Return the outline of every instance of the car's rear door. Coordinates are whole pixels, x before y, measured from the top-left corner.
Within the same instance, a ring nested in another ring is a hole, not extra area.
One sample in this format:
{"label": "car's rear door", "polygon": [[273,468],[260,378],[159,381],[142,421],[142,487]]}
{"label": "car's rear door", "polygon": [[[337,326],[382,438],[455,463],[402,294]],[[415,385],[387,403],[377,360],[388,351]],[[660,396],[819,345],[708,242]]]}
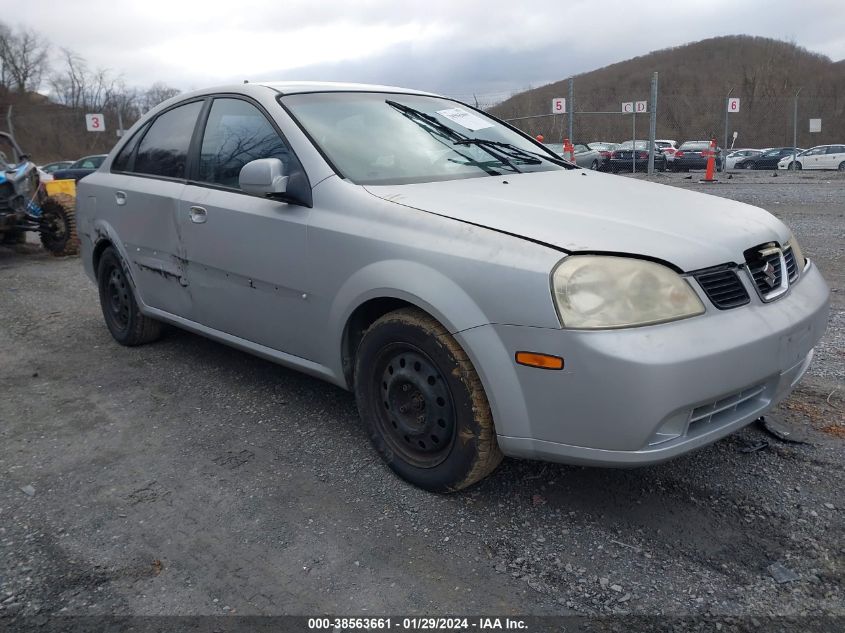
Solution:
{"label": "car's rear door", "polygon": [[176,218],[177,209],[186,182],[188,151],[203,104],[201,99],[176,106],[161,113],[121,150],[112,165],[111,186],[98,208],[115,230],[127,257],[139,296],[146,305],[187,318],[191,316],[191,301],[186,289]]}
{"label": "car's rear door", "polygon": [[827,147],[826,155],[823,157],[825,169],[838,169],[839,165],[845,160],[845,146],[837,145],[832,145]]}
{"label": "car's rear door", "polygon": [[187,261],[187,279],[193,300],[197,322],[219,331],[290,354],[305,356],[307,350],[302,332],[307,319],[308,297],[305,290],[306,262],[306,225],[310,212],[308,207],[250,195],[240,190],[238,181],[240,170],[246,163],[259,158],[280,158],[290,174],[301,167],[285,140],[266,114],[258,105],[242,97],[227,95],[214,98],[208,111],[204,127],[194,149],[198,158],[190,181],[182,194],[177,218]]}

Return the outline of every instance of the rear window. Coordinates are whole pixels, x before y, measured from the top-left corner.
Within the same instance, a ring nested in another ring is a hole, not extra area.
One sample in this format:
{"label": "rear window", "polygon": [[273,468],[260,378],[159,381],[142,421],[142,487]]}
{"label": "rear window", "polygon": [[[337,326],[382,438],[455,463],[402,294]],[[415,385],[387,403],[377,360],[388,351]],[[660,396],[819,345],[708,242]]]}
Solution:
{"label": "rear window", "polygon": [[153,123],[139,145],[134,166],[134,172],[152,175],[175,178],[184,178],[186,173],[187,154],[197,118],[203,105],[202,101],[198,101],[174,108],[160,115]]}
{"label": "rear window", "polygon": [[685,150],[689,150],[696,151],[700,150],[709,149],[710,144],[705,142],[696,142],[692,143],[684,143],[679,149]]}

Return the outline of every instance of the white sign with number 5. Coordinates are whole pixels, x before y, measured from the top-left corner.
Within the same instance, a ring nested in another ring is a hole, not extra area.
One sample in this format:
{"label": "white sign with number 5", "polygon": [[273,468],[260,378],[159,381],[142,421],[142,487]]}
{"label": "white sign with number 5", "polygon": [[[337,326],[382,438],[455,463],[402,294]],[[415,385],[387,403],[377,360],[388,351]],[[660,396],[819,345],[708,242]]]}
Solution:
{"label": "white sign with number 5", "polygon": [[728,98],[728,112],[734,113],[740,111],[740,98],[737,97],[733,98]]}
{"label": "white sign with number 5", "polygon": [[552,114],[559,114],[566,113],[566,98],[553,98],[552,103]]}
{"label": "white sign with number 5", "polygon": [[104,117],[102,113],[96,114],[85,114],[86,122],[86,127],[87,131],[92,132],[98,132],[105,131],[105,126]]}

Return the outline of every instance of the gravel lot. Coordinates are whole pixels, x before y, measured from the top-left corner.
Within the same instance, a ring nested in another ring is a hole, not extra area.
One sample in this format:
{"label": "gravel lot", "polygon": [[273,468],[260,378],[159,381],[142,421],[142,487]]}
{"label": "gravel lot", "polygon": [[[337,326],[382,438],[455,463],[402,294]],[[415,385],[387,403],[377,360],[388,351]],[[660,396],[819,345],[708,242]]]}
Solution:
{"label": "gravel lot", "polygon": [[[755,425],[697,453],[660,466],[631,470],[605,470],[508,460],[487,480],[460,495],[435,496],[416,490],[390,474],[371,450],[359,424],[352,396],[334,387],[175,329],[157,344],[127,350],[112,341],[102,321],[95,290],[76,259],[55,259],[29,244],[0,252],[0,616],[47,614],[436,614],[459,613],[538,614],[689,614],[709,617],[784,614],[845,614],[843,522],[845,515],[845,327],[845,174],[782,174],[740,173],[711,186],[697,183],[698,174],[659,174],[655,180],[757,204],[786,220],[834,290],[831,322],[812,369],[796,393],[771,416],[807,439],[807,444],[782,443]],[[778,584],[769,566],[779,563],[797,578]],[[769,446],[747,452],[764,440]]]}

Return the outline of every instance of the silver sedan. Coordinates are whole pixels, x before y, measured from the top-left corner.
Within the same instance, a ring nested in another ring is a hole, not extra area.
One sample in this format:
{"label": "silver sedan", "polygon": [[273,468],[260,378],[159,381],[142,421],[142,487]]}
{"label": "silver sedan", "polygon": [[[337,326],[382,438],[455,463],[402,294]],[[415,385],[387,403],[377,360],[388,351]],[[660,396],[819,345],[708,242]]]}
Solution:
{"label": "silver sedan", "polygon": [[[580,143],[574,144],[574,151],[575,163],[580,167],[598,171],[602,166],[604,158],[598,149],[595,149],[586,144]],[[569,153],[564,153],[563,148],[563,144],[555,144],[549,143],[547,147],[566,160],[570,160]]]}
{"label": "silver sedan", "polygon": [[[84,269],[97,285],[106,328],[120,345],[152,343],[167,323],[310,374],[354,392],[361,418],[375,449],[394,472],[428,491],[451,491],[467,487],[492,471],[504,455],[593,465],[626,466],[658,462],[709,444],[753,421],[790,393],[807,369],[828,320],[828,288],[785,224],[763,210],[729,200],[573,167],[535,141],[482,112],[452,99],[397,88],[316,83],[250,83],[192,92],[167,101],[148,113],[123,137],[98,170],[78,183],[78,225]],[[184,389],[201,389],[203,366],[197,365]]]}

